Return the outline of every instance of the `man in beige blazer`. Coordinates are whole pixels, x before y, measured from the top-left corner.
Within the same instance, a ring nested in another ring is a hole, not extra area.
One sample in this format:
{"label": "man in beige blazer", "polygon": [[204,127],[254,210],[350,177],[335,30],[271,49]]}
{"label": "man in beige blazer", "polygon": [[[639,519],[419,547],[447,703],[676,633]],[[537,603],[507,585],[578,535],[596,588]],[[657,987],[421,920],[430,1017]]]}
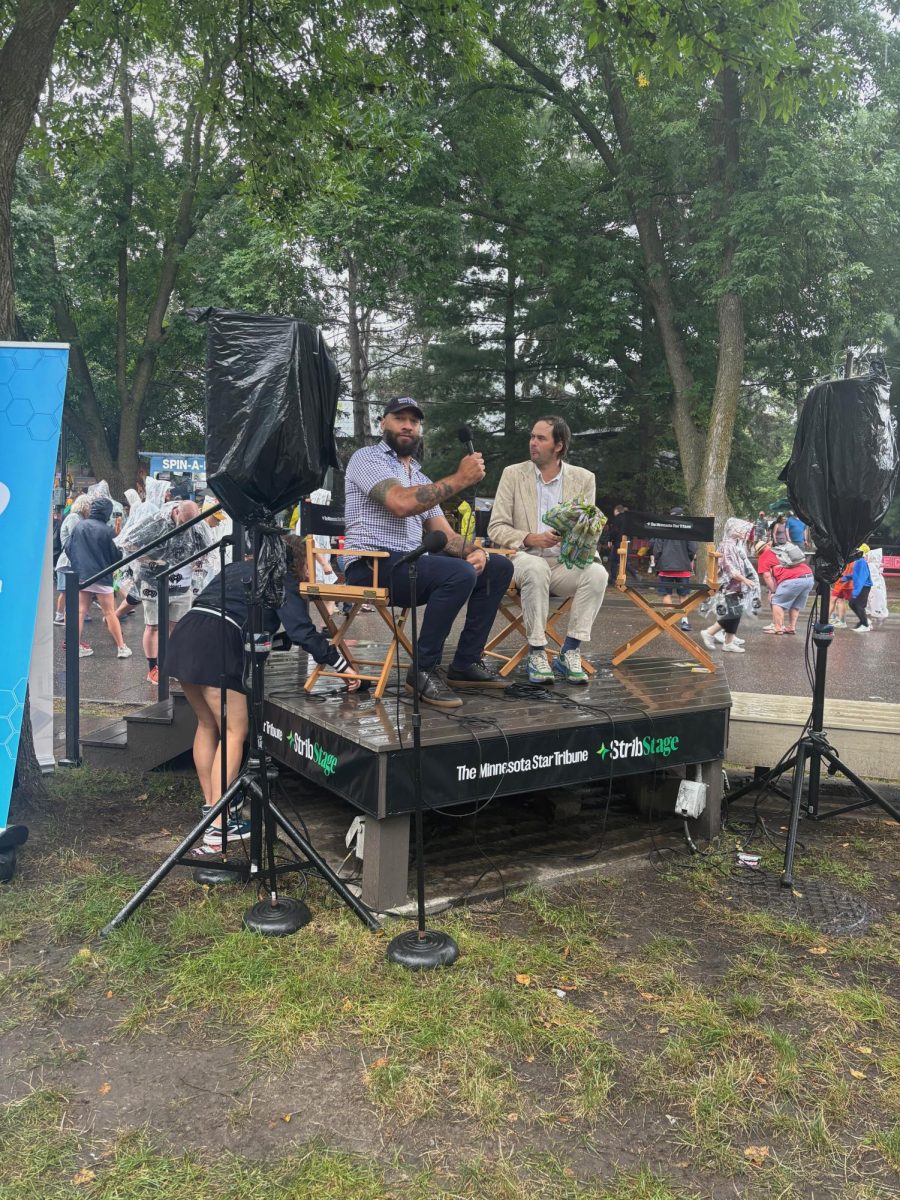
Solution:
{"label": "man in beige blazer", "polygon": [[[557,676],[572,684],[585,684],[589,681],[581,663],[580,644],[590,639],[593,623],[603,602],[609,575],[599,560],[583,569],[565,567],[559,563],[560,536],[542,521],[543,514],[559,502],[579,500],[595,503],[596,483],[593,473],[564,462],[571,440],[571,431],[562,417],[552,416],[537,420],[530,435],[529,461],[508,466],[502,473],[491,514],[488,532],[494,544],[518,551],[513,560],[514,572],[513,581],[520,592],[529,649],[526,668],[529,682],[549,684]],[[573,596],[565,643],[551,665],[547,658],[545,629],[551,595],[562,598]]]}

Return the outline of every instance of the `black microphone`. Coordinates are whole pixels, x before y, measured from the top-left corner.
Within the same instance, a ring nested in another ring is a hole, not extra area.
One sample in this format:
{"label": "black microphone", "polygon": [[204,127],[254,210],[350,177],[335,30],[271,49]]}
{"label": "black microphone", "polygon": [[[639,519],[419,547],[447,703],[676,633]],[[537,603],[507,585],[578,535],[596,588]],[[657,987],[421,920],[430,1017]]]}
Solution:
{"label": "black microphone", "polygon": [[468,425],[464,425],[458,431],[457,435],[459,440],[465,447],[468,454],[474,454],[475,450],[473,442],[473,438],[471,429]]}
{"label": "black microphone", "polygon": [[447,536],[443,531],[434,530],[425,534],[421,544],[398,560],[392,567],[392,571],[401,565],[413,562],[426,553],[440,553],[447,544]]}

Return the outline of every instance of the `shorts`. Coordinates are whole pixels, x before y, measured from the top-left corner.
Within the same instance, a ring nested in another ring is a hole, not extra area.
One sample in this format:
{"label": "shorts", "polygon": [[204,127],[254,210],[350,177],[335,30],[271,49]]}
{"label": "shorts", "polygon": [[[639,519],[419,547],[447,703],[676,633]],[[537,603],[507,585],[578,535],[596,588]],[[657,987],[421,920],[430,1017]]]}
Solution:
{"label": "shorts", "polygon": [[60,592],[65,592],[66,588],[66,582],[65,582],[68,572],[64,570],[58,570],[55,572],[56,578],[56,590]]}
{"label": "shorts", "polygon": [[[140,587],[140,597],[143,607],[145,625],[157,626],[159,622],[158,613],[158,593],[156,587],[151,583],[142,580]],[[192,592],[188,591],[169,595],[169,623],[177,622],[190,610],[193,600]]]}
{"label": "shorts", "polygon": [[665,596],[670,596],[674,593],[682,597],[688,595],[690,588],[689,580],[685,578],[668,578],[660,576],[658,579],[657,590],[660,595]]}
{"label": "shorts", "polygon": [[783,580],[779,583],[772,597],[772,604],[784,609],[801,609],[805,607],[810,592],[814,583],[814,578],[812,574],[808,574],[789,579]]}
{"label": "shorts", "polygon": [[100,595],[101,594],[112,594],[114,590],[112,586],[99,583],[95,583],[85,587],[80,588],[81,592]]}
{"label": "shorts", "polygon": [[832,586],[831,593],[833,599],[838,600],[849,601],[852,597],[852,579],[845,582],[838,581]]}

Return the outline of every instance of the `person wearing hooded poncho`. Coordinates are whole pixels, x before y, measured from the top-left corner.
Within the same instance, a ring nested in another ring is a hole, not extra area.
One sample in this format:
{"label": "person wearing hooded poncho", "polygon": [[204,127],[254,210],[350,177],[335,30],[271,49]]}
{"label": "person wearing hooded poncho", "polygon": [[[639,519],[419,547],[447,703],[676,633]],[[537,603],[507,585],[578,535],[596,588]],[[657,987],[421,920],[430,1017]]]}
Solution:
{"label": "person wearing hooded poncho", "polygon": [[736,636],[743,611],[743,599],[757,584],[746,551],[746,540],[753,528],[750,522],[737,518],[730,518],[725,523],[722,541],[718,549],[718,580],[719,588],[715,603],[716,621],[709,627],[701,631],[701,640],[708,649],[716,649],[715,634],[721,629],[724,633],[723,652],[744,653],[743,641]]}
{"label": "person wearing hooded poncho", "polygon": [[[148,666],[148,682],[157,686],[159,680],[158,663],[158,587],[157,576],[164,568],[176,565],[197,551],[212,546],[213,540],[209,527],[202,522],[173,537],[133,564],[134,576],[139,587],[145,622],[143,646]],[[149,544],[200,514],[199,506],[194,501],[176,501],[142,517],[131,527],[126,527],[118,539],[128,554]],[[192,602],[191,583],[192,568],[188,567],[169,577],[169,632],[173,631],[177,621],[189,611]]]}

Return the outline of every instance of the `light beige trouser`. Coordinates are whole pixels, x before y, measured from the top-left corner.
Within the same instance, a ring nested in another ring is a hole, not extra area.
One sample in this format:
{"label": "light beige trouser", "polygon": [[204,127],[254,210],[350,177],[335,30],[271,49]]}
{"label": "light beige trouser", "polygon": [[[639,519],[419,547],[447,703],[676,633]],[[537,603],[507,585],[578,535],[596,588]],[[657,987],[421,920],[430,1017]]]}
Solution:
{"label": "light beige trouser", "polygon": [[608,581],[608,573],[600,563],[596,562],[583,569],[564,567],[557,559],[540,557],[521,551],[513,558],[514,571],[513,580],[520,592],[527,638],[530,646],[546,646],[545,628],[549,614],[550,596],[561,598],[574,597],[568,616],[567,636],[580,641],[590,641],[592,627],[603,601]]}

